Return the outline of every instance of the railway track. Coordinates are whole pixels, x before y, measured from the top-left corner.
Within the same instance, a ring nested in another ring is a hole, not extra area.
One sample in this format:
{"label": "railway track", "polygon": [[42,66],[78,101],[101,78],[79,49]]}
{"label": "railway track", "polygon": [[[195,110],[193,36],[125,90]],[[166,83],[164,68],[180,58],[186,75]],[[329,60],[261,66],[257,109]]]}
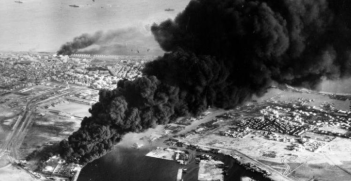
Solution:
{"label": "railway track", "polygon": [[6,158],[11,162],[15,159],[19,159],[20,155],[18,151],[29,129],[33,123],[33,121],[32,116],[34,111],[39,104],[59,98],[68,94],[71,94],[76,92],[80,90],[76,90],[72,91],[68,91],[45,100],[37,101],[40,96],[44,96],[42,94],[33,98],[28,102],[26,106],[25,111],[21,116],[20,114],[14,125],[11,129],[11,131],[7,136],[3,144],[1,145],[0,150],[0,159],[4,157],[8,157]]}
{"label": "railway track", "polygon": [[283,157],[281,160],[281,161],[285,166],[285,171],[281,174],[285,175],[289,175],[287,174],[289,173],[291,169],[289,165],[287,164],[286,160],[287,159]]}
{"label": "railway track", "polygon": [[19,144],[19,139],[25,136],[24,134],[25,132],[28,128],[30,124],[30,118],[32,114],[32,111],[26,111],[23,116],[20,116],[20,119],[17,120],[11,132],[7,137],[4,144],[2,145],[2,149],[0,150],[4,153],[5,152],[9,153],[7,155],[15,159],[17,159],[19,158],[18,149],[20,145]]}

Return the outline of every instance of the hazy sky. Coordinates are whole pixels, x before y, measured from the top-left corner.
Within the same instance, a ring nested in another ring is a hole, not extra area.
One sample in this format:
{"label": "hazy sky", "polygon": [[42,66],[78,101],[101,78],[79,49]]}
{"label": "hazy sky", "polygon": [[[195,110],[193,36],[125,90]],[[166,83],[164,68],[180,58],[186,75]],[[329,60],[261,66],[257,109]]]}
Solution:
{"label": "hazy sky", "polygon": [[[136,27],[148,33],[150,25],[154,22],[159,22],[169,18],[173,18],[184,9],[190,0],[95,0],[95,3],[91,0],[21,0],[23,4],[15,3],[15,0],[0,0],[0,51],[27,51],[31,50],[38,51],[46,51],[55,52],[59,49],[61,45],[84,33],[93,33],[100,30],[106,31],[110,30],[114,30],[126,27]],[[323,90],[334,92],[351,92],[351,79],[347,80],[334,82],[325,82],[319,87]],[[172,8],[176,11],[164,11],[165,8]],[[75,8],[68,6],[73,4],[81,7]]]}
{"label": "hazy sky", "polygon": [[[166,19],[174,17],[188,5],[189,0],[95,0],[95,3],[91,0],[22,0],[22,4],[17,3],[13,0],[0,0],[0,21],[1,25],[0,40],[0,51],[26,51],[30,50],[41,51],[57,51],[62,44],[83,33],[93,33],[99,30],[111,30],[131,26],[148,30],[150,25],[154,22],[159,22]],[[164,11],[165,8],[172,8],[176,11]],[[73,4],[81,7],[75,8],[68,6]]]}

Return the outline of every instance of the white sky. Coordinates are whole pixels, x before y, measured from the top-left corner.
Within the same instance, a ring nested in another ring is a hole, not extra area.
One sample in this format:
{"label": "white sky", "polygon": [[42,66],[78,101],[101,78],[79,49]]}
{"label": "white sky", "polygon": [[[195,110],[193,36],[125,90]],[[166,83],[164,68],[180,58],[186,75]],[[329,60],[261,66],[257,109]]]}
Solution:
{"label": "white sky", "polygon": [[[21,0],[23,4],[15,3],[15,0],[1,0],[0,3],[0,51],[26,51],[30,50],[43,51],[57,51],[62,44],[83,33],[93,33],[99,30],[108,30],[117,29],[128,26],[137,26],[144,29],[147,25],[174,17],[185,8],[190,0],[95,0],[95,3],[91,0]],[[164,11],[165,8],[172,8],[176,10],[172,12]],[[79,8],[73,8],[69,6],[73,4],[80,6]]]}

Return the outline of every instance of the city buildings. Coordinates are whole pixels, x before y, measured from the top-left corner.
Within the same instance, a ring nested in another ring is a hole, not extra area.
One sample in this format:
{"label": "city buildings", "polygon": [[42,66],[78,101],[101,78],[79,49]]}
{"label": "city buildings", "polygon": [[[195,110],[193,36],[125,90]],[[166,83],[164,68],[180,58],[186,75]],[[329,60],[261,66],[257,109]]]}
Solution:
{"label": "city buildings", "polygon": [[70,57],[66,56],[59,56],[43,55],[36,53],[31,54],[27,53],[20,54],[18,53],[3,53],[0,57],[0,93],[6,93],[6,91],[10,91],[20,89],[50,81],[55,81],[63,83],[89,87],[95,89],[115,89],[118,81],[124,79],[132,80],[143,75],[140,71],[145,63],[152,59],[152,57],[147,58],[143,57],[103,56],[74,56]]}

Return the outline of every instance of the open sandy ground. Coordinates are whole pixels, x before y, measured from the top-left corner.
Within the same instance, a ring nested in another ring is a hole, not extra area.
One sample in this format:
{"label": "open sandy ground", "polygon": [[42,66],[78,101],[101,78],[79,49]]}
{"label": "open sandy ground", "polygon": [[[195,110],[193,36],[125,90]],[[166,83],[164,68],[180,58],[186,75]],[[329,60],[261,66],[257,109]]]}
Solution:
{"label": "open sandy ground", "polygon": [[4,167],[0,168],[0,181],[37,181],[37,179],[33,178],[30,174],[25,171],[14,166],[10,164]]}

